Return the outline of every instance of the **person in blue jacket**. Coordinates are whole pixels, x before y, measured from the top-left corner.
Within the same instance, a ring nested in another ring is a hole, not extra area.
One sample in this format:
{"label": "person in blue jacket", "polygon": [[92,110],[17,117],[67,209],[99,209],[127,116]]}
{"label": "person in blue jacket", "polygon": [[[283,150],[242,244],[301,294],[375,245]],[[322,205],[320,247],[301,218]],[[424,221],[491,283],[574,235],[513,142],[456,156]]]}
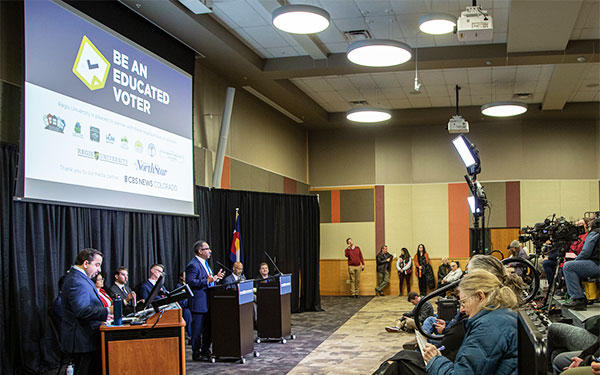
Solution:
{"label": "person in blue jacket", "polygon": [[424,358],[427,363],[427,373],[431,375],[444,374],[494,374],[501,375],[518,373],[517,317],[513,309],[517,307],[517,299],[513,291],[508,286],[503,286],[496,276],[486,270],[472,270],[461,282],[459,288],[461,309],[469,317],[465,324],[465,337],[459,349],[454,362],[442,356],[440,351],[433,345],[427,344],[424,353]]}

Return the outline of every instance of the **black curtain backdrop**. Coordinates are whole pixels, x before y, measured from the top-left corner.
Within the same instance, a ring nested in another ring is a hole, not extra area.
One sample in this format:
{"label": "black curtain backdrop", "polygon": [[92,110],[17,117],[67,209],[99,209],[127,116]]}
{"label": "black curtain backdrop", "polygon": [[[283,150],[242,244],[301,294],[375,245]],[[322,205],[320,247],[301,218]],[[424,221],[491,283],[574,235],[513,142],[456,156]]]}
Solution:
{"label": "black curtain backdrop", "polygon": [[[59,354],[56,341],[48,321],[48,309],[58,293],[58,280],[72,264],[78,251],[86,247],[95,247],[105,254],[102,270],[111,286],[113,269],[123,264],[129,268],[130,284],[135,287],[148,277],[149,267],[154,263],[163,263],[167,269],[166,283],[169,288],[173,288],[179,275],[193,255],[191,248],[193,243],[199,239],[206,239],[214,250],[213,258],[229,265],[228,257],[234,225],[235,207],[240,207],[242,242],[248,277],[256,276],[258,264],[264,260],[263,249],[276,256],[278,265],[283,272],[294,273],[292,311],[320,310],[318,265],[319,255],[319,208],[315,197],[219,190],[197,187],[195,193],[197,218],[13,201],[17,163],[18,147],[0,142],[0,198],[1,224],[0,231],[2,284],[0,288],[0,369],[2,374],[40,373],[57,365]],[[213,270],[219,267],[213,261]]]}

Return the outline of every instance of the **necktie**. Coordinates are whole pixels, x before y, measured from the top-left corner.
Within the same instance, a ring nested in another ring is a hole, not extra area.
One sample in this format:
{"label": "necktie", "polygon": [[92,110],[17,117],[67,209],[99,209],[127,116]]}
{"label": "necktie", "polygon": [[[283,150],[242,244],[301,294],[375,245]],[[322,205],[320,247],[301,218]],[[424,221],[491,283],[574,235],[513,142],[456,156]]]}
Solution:
{"label": "necktie", "polygon": [[[205,264],[208,271],[209,276],[212,276],[212,271],[207,261],[205,261]],[[214,282],[210,282],[212,283],[209,283],[209,286],[214,286]]]}

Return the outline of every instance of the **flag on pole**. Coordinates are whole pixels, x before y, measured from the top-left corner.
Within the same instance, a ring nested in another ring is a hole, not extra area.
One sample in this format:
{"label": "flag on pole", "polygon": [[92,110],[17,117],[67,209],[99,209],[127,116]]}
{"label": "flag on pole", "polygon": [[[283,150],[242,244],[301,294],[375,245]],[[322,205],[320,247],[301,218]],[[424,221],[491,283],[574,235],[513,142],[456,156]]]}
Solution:
{"label": "flag on pole", "polygon": [[236,208],[236,212],[235,225],[233,233],[233,237],[231,246],[230,255],[230,259],[232,263],[237,262],[235,261],[241,262],[242,258],[241,239],[240,235],[239,218],[239,208]]}

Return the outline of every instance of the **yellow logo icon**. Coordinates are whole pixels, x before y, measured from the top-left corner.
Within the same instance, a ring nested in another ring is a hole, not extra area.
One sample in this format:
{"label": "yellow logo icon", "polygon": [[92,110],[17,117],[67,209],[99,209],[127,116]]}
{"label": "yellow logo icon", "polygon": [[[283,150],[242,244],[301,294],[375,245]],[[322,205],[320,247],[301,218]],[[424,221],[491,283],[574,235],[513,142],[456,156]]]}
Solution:
{"label": "yellow logo icon", "polygon": [[105,58],[88,38],[84,34],[80,46],[72,71],[90,90],[102,89],[105,85],[109,71],[110,65],[109,61]]}

